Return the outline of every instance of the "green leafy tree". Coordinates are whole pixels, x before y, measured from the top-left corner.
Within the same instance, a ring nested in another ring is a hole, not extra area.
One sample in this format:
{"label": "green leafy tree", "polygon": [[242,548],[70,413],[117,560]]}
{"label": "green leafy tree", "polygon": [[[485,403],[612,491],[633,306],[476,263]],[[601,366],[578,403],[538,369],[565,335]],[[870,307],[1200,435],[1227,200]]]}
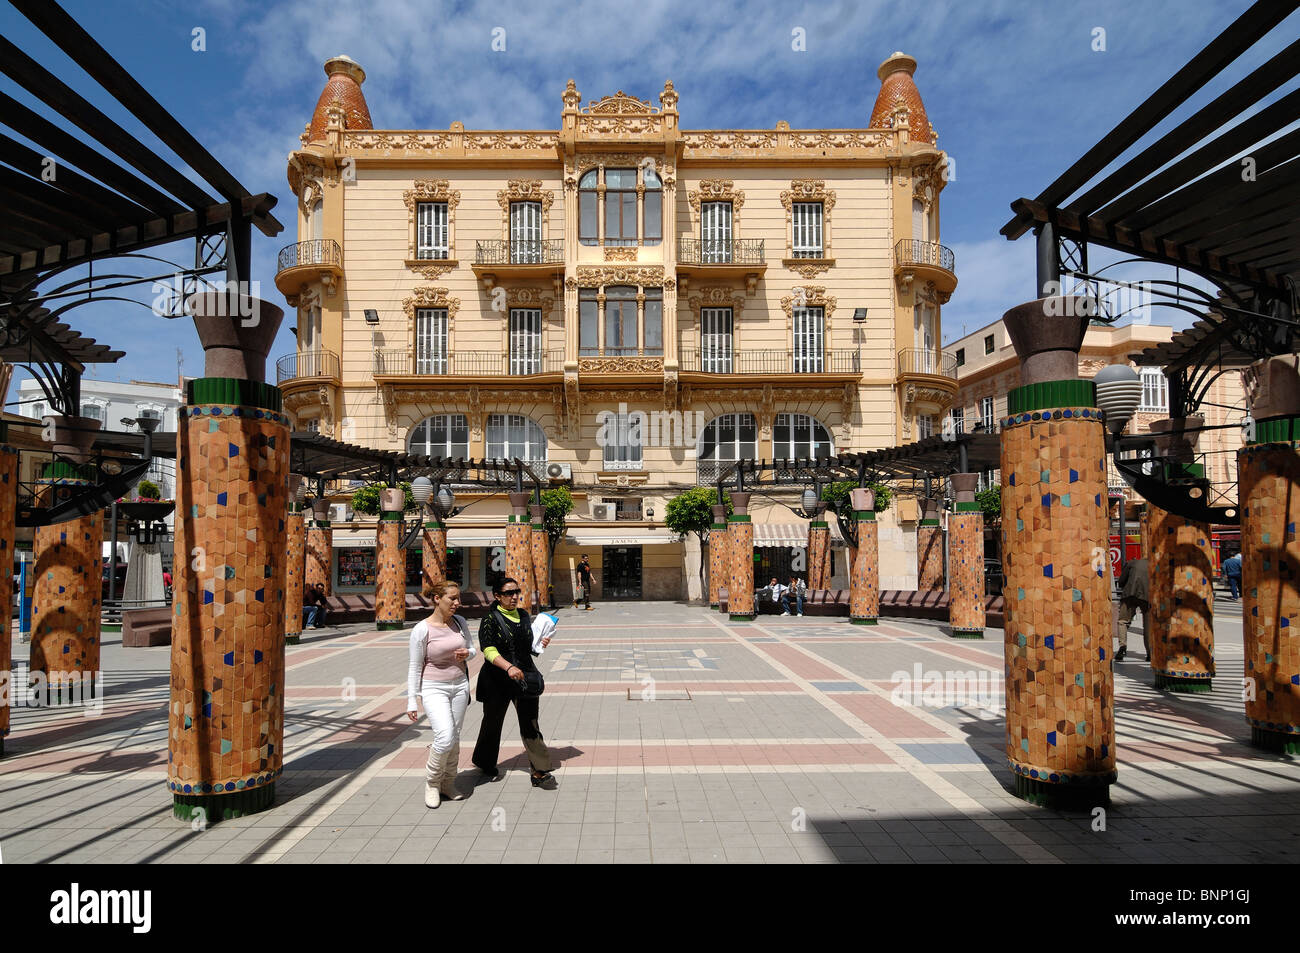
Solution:
{"label": "green leafy tree", "polygon": [[[835,481],[822,489],[821,499],[828,504],[828,508],[835,516],[841,532],[845,539],[856,544],[857,535],[856,528],[857,521],[853,515],[851,492],[859,487],[856,481]],[[886,511],[892,503],[892,491],[887,485],[869,481],[865,486],[875,493],[873,511],[877,513]]]}
{"label": "green leafy tree", "polygon": [[[380,511],[380,492],[389,488],[389,484],[382,482],[372,482],[355,491],[351,500],[351,507],[355,512],[367,515],[378,515]],[[404,511],[408,512],[417,509],[410,482],[402,482],[398,485],[404,492],[405,499]]]}
{"label": "green leafy tree", "polygon": [[994,486],[976,494],[975,500],[980,506],[986,525],[993,526],[999,523],[1002,515],[1001,500],[1001,486]]}
{"label": "green leafy tree", "polygon": [[573,510],[574,502],[570,490],[564,486],[557,486],[541,492],[541,502],[545,508],[544,517],[544,524],[548,537],[549,552],[553,562],[555,548],[567,533],[567,515]]}
{"label": "green leafy tree", "polygon": [[[713,520],[711,507],[718,504],[716,489],[708,487],[696,487],[682,493],[668,501],[665,510],[665,524],[669,530],[682,535],[693,533],[698,537],[702,553]],[[725,504],[727,516],[733,515],[733,506],[728,496]],[[702,584],[704,577],[704,562],[701,558],[699,574]]]}
{"label": "green leafy tree", "polygon": [[161,500],[161,490],[156,484],[148,480],[141,480],[137,487],[137,497],[143,500]]}

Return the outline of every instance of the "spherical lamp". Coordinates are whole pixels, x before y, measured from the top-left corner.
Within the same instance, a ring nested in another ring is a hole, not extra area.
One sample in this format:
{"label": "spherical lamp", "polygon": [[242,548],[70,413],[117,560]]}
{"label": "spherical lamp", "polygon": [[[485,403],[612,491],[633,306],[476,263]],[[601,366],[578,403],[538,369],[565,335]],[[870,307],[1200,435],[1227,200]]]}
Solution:
{"label": "spherical lamp", "polygon": [[415,479],[411,484],[411,489],[412,495],[417,505],[421,507],[428,501],[433,492],[433,486],[431,481],[426,477],[421,476]]}
{"label": "spherical lamp", "polygon": [[1136,412],[1141,400],[1143,387],[1140,376],[1126,364],[1113,364],[1102,369],[1094,378],[1097,405],[1104,413],[1108,430],[1118,435]]}

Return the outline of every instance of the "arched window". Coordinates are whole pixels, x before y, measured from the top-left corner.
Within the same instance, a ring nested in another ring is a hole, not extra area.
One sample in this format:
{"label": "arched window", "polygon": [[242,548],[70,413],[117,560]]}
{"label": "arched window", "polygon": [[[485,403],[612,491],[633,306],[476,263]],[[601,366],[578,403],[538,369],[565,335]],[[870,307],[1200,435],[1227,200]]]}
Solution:
{"label": "arched window", "polygon": [[103,407],[97,403],[92,403],[88,402],[81,405],[81,417],[97,420],[102,423],[104,418],[103,411]]}
{"label": "arched window", "polygon": [[661,244],[662,236],[662,182],[653,169],[645,168],[643,174],[644,189],[643,232],[644,244],[648,246]]}
{"label": "arched window", "polygon": [[486,444],[486,457],[490,460],[494,459],[511,460],[518,458],[526,462],[545,462],[547,458],[547,440],[541,427],[528,417],[516,414],[490,414],[487,421]]}
{"label": "arched window", "polygon": [[586,245],[598,245],[599,235],[598,217],[599,211],[598,194],[599,172],[596,168],[585,173],[581,178],[579,184],[580,243]]}
{"label": "arched window", "polygon": [[834,454],[833,442],[827,429],[818,421],[809,415],[781,413],[776,415],[773,428],[773,449],[772,454],[774,459],[813,459],[829,457]]}
{"label": "arched window", "polygon": [[702,431],[697,452],[697,470],[699,482],[703,484],[716,482],[720,472],[730,464],[745,459],[755,459],[757,455],[757,428],[754,415],[746,413],[733,413],[721,415],[709,422]]}
{"label": "arched window", "polygon": [[466,416],[462,414],[443,414],[427,418],[414,426],[408,439],[408,451],[412,453],[440,457],[460,458],[469,456],[469,432]]}

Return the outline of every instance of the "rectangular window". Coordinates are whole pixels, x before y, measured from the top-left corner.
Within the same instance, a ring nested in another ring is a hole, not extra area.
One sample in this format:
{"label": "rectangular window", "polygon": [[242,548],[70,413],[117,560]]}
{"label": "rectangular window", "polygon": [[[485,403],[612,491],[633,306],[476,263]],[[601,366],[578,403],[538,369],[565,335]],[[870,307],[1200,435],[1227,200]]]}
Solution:
{"label": "rectangular window", "polygon": [[509,316],[509,365],[511,374],[533,374],[540,373],[542,368],[542,313],[540,309],[511,309]]}
{"label": "rectangular window", "polygon": [[933,417],[928,415],[920,415],[916,418],[917,428],[917,436],[918,440],[923,440],[933,436]]}
{"label": "rectangular window", "polygon": [[99,405],[91,403],[84,403],[81,407],[81,416],[103,422],[103,413],[102,409]]}
{"label": "rectangular window", "polygon": [[644,240],[646,245],[658,245],[662,240],[662,191],[658,189],[647,188],[644,193]]}
{"label": "rectangular window", "polygon": [[994,353],[995,345],[995,341],[993,333],[984,337],[984,351],[985,355]]}
{"label": "rectangular window", "polygon": [[792,253],[794,258],[823,258],[822,219],[823,208],[820,202],[814,203],[794,203],[792,207],[793,234],[792,239]]}
{"label": "rectangular window", "polygon": [[994,397],[985,397],[981,399],[981,421],[986,431],[991,431],[994,429]]}
{"label": "rectangular window", "polygon": [[709,202],[701,205],[701,263],[728,263],[732,261],[732,202]]}
{"label": "rectangular window", "polygon": [[960,434],[964,433],[964,408],[956,407],[951,410],[951,417],[953,425],[953,430],[954,434]]}
{"label": "rectangular window", "polygon": [[793,308],[793,373],[821,373],[824,368],[823,311],[821,307]]}
{"label": "rectangular window", "polygon": [[579,193],[579,242],[584,245],[596,245],[598,241],[598,193],[593,189],[584,188]]}
{"label": "rectangular window", "polygon": [[635,169],[622,170],[606,169],[605,174],[605,244],[619,246],[635,246],[637,237],[637,219],[636,215],[637,193],[637,173]]}
{"label": "rectangular window", "polygon": [[661,355],[663,351],[663,293],[661,288],[644,288],[644,314],[643,353],[649,355]]}
{"label": "rectangular window", "polygon": [[449,259],[448,203],[420,203],[417,207],[417,260]]}
{"label": "rectangular window", "polygon": [[701,313],[701,356],[700,371],[713,373],[731,373],[733,369],[733,310],[729,308],[702,308]]}
{"label": "rectangular window", "polygon": [[585,356],[599,356],[598,326],[599,322],[599,303],[597,299],[597,291],[593,288],[580,289],[579,298],[579,354]]}
{"label": "rectangular window", "polygon": [[511,263],[536,264],[542,263],[542,211],[540,202],[512,202],[510,206],[510,223]]}
{"label": "rectangular window", "polygon": [[604,422],[602,426],[604,441],[603,452],[603,465],[606,470],[639,470],[643,469],[642,458],[642,446],[644,438],[642,431],[644,415],[635,411],[623,414],[607,412],[603,418]]}
{"label": "rectangular window", "polygon": [[1142,412],[1168,412],[1168,382],[1161,368],[1140,368],[1142,387],[1141,405],[1137,409]]}
{"label": "rectangular window", "polygon": [[634,292],[625,296],[620,296],[606,289],[604,345],[601,353],[605,356],[629,356],[638,354],[637,304]]}
{"label": "rectangular window", "polygon": [[416,309],[416,374],[447,374],[447,353],[448,311],[444,309]]}
{"label": "rectangular window", "polygon": [[956,367],[962,367],[965,363],[965,355],[964,348],[960,348],[956,350]]}

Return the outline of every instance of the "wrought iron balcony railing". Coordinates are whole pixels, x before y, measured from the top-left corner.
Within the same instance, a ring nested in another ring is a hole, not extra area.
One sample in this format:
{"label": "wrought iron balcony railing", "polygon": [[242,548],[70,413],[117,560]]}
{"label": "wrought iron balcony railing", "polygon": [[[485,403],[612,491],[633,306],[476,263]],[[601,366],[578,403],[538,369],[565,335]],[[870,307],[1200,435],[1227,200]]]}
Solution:
{"label": "wrought iron balcony railing", "polygon": [[538,240],[484,240],[476,241],[475,265],[495,265],[518,264],[525,265],[564,264],[563,239]]}
{"label": "wrought iron balcony railing", "polygon": [[277,385],[294,379],[323,377],[337,380],[340,376],[340,356],[331,350],[317,349],[290,354],[278,359],[276,367],[277,371]]}
{"label": "wrought iron balcony railing", "polygon": [[446,375],[455,376],[521,376],[562,371],[564,361],[562,348],[541,352],[504,354],[499,352],[457,351],[450,354],[418,354],[410,348],[391,349],[379,349],[374,352],[374,374],[384,376]]}
{"label": "wrought iron balcony railing", "polygon": [[331,239],[315,239],[288,245],[279,252],[277,273],[296,267],[319,265],[342,269],[342,250],[338,242]]}
{"label": "wrought iron balcony railing", "polygon": [[856,349],[836,349],[823,352],[795,352],[773,349],[733,351],[729,346],[708,348],[682,348],[680,364],[681,370],[723,374],[855,373],[861,373],[861,355]]}
{"label": "wrought iron balcony railing", "polygon": [[926,374],[945,377],[957,380],[957,366],[956,355],[952,352],[918,348],[906,348],[898,351],[898,376]]}
{"label": "wrought iron balcony railing", "polygon": [[744,264],[761,265],[765,264],[764,239],[715,240],[685,239],[680,242],[678,257],[679,263],[688,265],[731,264]]}
{"label": "wrought iron balcony railing", "polygon": [[915,265],[926,265],[938,267],[950,272],[955,272],[955,256],[951,249],[936,242],[903,239],[897,242],[895,249],[896,266]]}

